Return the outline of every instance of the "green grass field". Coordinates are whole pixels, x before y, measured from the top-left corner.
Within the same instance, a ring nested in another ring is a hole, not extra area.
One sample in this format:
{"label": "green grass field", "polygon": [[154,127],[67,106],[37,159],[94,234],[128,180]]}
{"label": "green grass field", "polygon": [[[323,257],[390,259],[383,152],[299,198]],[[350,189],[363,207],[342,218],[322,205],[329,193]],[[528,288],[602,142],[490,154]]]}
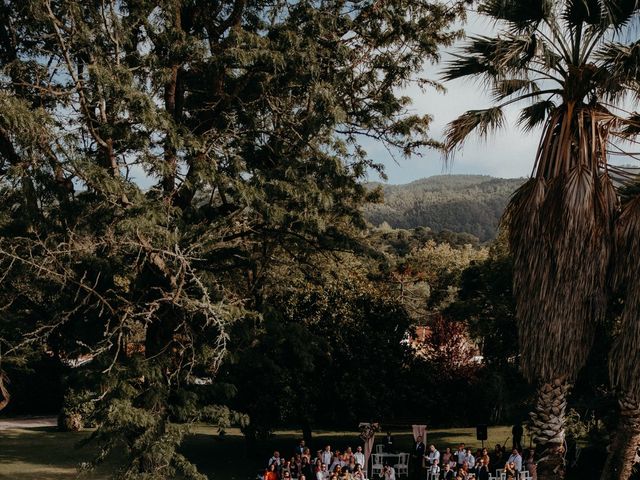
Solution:
{"label": "green grass field", "polygon": [[[87,436],[89,432],[69,433],[58,432],[53,428],[32,428],[0,431],[0,480],[68,480],[78,478],[77,466],[92,454],[91,447],[78,448],[77,443]],[[184,443],[184,452],[210,479],[223,480],[253,480],[275,448],[288,455],[297,443],[300,433],[295,431],[278,431],[272,438],[258,442],[249,452],[243,437],[238,430],[230,429],[223,441],[218,437],[216,427],[199,426]],[[463,442],[472,446],[479,446],[480,442],[475,439],[475,428],[457,428],[453,429],[428,431],[427,442],[433,442],[441,449]],[[327,443],[338,449],[357,445],[358,432],[316,431],[314,435],[313,447],[318,449]],[[492,446],[496,443],[503,443],[510,434],[510,427],[490,427],[489,438],[485,445]],[[412,441],[410,432],[392,432],[399,450],[406,451],[411,447]],[[105,480],[109,478],[114,465],[105,465],[98,471],[83,475],[79,478]]]}

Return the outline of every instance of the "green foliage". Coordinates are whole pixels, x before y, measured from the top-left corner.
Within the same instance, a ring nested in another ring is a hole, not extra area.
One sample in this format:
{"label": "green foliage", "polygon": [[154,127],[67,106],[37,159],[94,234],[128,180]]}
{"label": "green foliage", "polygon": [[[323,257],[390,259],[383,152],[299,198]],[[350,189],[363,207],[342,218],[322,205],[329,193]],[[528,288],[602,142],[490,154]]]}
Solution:
{"label": "green foliage", "polygon": [[274,287],[266,300],[264,323],[241,327],[246,337],[234,336],[239,344],[232,347],[237,352],[226,373],[229,379],[243,378],[233,405],[238,410],[249,412],[254,433],[266,433],[274,427],[289,425],[335,427],[346,424],[355,425],[360,421],[390,416],[395,405],[396,386],[403,371],[408,352],[402,341],[410,326],[410,320],[401,303],[384,288],[384,284],[371,282],[363,276],[363,270],[355,271],[349,258],[344,258],[341,270],[335,270],[335,277],[327,278],[316,284],[302,278],[291,278],[287,286]]}
{"label": "green foliage", "polygon": [[422,71],[424,61],[437,61],[439,46],[450,44],[459,34],[449,29],[463,7],[431,1],[367,2],[287,2],[174,0],[92,2],[23,0],[2,2],[0,9],[0,276],[0,337],[3,366],[44,350],[71,364],[86,357],[76,381],[93,393],[100,462],[115,452],[124,452],[121,479],[203,478],[177,450],[192,422],[205,419],[223,425],[247,420],[226,408],[241,378],[217,379],[233,332],[264,317],[269,328],[272,323],[266,283],[275,268],[286,276],[308,266],[317,252],[357,249],[364,223],[361,206],[374,197],[362,183],[368,168],[380,170],[359,144],[361,136],[372,137],[406,155],[436,144],[427,134],[429,118],[409,114],[409,100],[395,93]]}

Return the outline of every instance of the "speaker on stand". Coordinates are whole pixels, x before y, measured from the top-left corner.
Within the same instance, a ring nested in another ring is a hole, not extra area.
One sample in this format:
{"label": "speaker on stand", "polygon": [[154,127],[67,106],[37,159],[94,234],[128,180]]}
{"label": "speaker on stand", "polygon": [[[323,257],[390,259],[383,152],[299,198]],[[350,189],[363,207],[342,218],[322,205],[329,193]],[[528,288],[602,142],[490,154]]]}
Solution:
{"label": "speaker on stand", "polygon": [[484,450],[484,441],[488,439],[487,425],[485,424],[478,424],[476,428],[476,434],[477,440],[483,441],[482,442],[482,447]]}

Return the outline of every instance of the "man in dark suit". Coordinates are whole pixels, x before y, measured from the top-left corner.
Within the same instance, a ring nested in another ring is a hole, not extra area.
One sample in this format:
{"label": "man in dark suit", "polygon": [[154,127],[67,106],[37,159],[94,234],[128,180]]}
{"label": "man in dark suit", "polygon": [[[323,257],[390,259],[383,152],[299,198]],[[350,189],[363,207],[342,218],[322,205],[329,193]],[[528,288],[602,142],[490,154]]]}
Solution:
{"label": "man in dark suit", "polygon": [[392,436],[390,432],[388,431],[386,436],[384,440],[384,448],[386,453],[394,453],[393,437]]}
{"label": "man in dark suit", "polygon": [[425,453],[425,445],[422,440],[422,436],[418,436],[414,445],[412,455],[411,457],[412,461],[412,467],[413,477],[421,480],[424,476],[423,467],[423,461]]}

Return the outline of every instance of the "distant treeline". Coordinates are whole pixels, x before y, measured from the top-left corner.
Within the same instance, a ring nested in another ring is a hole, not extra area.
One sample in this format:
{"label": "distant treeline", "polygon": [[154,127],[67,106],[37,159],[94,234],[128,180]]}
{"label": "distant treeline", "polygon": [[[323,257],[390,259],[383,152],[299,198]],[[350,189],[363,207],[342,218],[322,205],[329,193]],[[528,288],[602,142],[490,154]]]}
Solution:
{"label": "distant treeline", "polygon": [[479,238],[483,242],[495,238],[497,228],[500,218],[511,195],[524,181],[523,179],[505,179],[479,175],[443,175],[426,178],[404,185],[388,185],[372,184],[372,188],[381,187],[384,193],[384,203],[367,206],[366,213],[368,220],[376,226],[387,224],[394,228],[410,229],[420,227],[427,227],[436,232],[444,230],[469,233]]}

